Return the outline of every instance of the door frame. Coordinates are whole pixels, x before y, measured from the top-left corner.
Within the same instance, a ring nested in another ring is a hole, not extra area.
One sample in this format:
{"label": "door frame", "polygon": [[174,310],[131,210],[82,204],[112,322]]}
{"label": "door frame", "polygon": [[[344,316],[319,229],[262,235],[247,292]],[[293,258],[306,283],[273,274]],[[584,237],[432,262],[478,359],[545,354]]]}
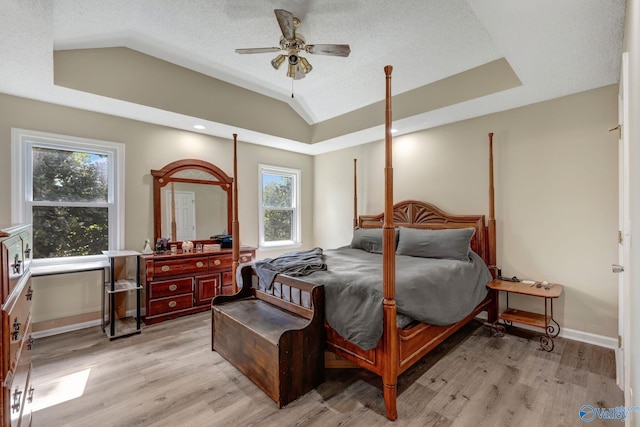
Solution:
{"label": "door frame", "polygon": [[[195,192],[193,191],[177,190],[171,191],[171,189],[165,189],[165,204],[164,202],[166,213],[165,218],[166,218],[164,226],[166,230],[171,230],[171,219],[173,214],[171,210],[171,198],[178,194],[188,194],[192,195],[192,200],[195,200]],[[185,240],[196,240],[196,222],[195,204],[192,204],[189,213],[190,218],[193,225],[193,229],[192,234],[194,238]],[[186,239],[179,238],[176,236],[178,241]]]}
{"label": "door frame", "polygon": [[631,268],[630,247],[631,231],[629,166],[630,162],[628,122],[629,117],[628,58],[628,52],[623,52],[621,63],[621,73],[618,98],[619,134],[619,230],[619,263],[624,269],[619,276],[618,315],[618,347],[616,351],[616,381],[619,387],[624,391],[625,405],[629,405],[631,401],[630,390],[631,380],[630,376],[631,372],[629,352],[631,322],[630,321]]}

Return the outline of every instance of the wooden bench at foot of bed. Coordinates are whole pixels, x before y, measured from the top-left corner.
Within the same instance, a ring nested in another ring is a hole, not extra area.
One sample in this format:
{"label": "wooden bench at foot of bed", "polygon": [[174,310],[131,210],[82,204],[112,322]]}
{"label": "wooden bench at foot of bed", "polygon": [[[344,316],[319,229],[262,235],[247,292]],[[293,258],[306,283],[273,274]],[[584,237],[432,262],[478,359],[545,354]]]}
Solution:
{"label": "wooden bench at foot of bed", "polygon": [[278,291],[269,293],[251,288],[252,268],[243,268],[242,273],[244,286],[237,295],[215,297],[212,303],[212,348],[252,381],[281,407],[286,405],[324,382],[324,335],[323,330],[324,308],[324,287],[293,280],[287,286],[277,287]]}

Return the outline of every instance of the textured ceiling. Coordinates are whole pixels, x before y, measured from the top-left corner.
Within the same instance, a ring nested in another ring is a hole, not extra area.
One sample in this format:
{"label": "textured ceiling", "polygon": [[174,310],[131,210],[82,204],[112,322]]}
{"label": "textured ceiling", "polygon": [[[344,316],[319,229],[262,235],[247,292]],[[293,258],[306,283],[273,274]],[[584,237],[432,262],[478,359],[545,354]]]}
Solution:
{"label": "textured ceiling", "polygon": [[[124,46],[285,102],[311,126],[334,119],[384,99],[384,65],[393,64],[393,94],[409,93],[429,84],[504,57],[523,84],[517,87],[408,117],[395,124],[404,133],[537,102],[618,82],[625,0],[400,0],[393,2],[378,0],[216,0],[109,0],[54,0],[28,1],[0,0],[0,92],[191,130],[196,118],[53,85],[52,50]],[[275,54],[238,55],[233,49],[277,46],[280,32],[273,10],[279,8],[289,10],[302,21],[299,30],[310,44],[334,43],[351,45],[349,58],[307,55],[314,69],[305,79],[291,81],[283,67],[276,72],[269,63]],[[238,131],[241,140],[314,154],[345,146],[384,138],[379,126],[309,144],[266,135],[248,128],[239,130],[213,120],[202,132],[227,137]]]}

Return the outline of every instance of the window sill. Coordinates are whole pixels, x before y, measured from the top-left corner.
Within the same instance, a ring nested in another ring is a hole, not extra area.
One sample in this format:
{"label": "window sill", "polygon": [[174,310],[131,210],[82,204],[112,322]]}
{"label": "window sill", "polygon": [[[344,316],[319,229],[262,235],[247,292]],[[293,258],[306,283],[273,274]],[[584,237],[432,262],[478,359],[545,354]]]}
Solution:
{"label": "window sill", "polygon": [[32,261],[30,268],[33,277],[61,274],[90,271],[96,271],[104,269],[110,266],[110,265],[106,257],[96,256],[89,259],[82,259],[82,257],[77,257],[72,260],[65,260],[61,259],[56,262],[51,260],[40,260]]}
{"label": "window sill", "polygon": [[285,244],[273,244],[264,246],[260,246],[259,245],[258,250],[262,252],[271,251],[280,251],[288,249],[294,249],[303,247],[302,243],[287,243]]}
{"label": "window sill", "polygon": [[60,265],[52,265],[36,267],[31,267],[32,276],[34,277],[52,275],[73,273],[77,272],[98,271],[109,267],[109,261],[102,261],[100,262],[85,263],[73,264],[69,263]]}

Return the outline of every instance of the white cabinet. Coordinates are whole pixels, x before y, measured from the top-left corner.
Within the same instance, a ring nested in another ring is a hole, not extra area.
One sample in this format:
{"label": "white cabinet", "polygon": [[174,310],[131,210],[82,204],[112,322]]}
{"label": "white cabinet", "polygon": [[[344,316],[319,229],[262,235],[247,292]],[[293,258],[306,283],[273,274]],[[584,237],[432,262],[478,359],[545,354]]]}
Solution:
{"label": "white cabinet", "polygon": [[126,250],[115,251],[102,251],[109,260],[109,274],[104,286],[102,301],[102,329],[110,339],[141,333],[141,293],[139,252]]}

